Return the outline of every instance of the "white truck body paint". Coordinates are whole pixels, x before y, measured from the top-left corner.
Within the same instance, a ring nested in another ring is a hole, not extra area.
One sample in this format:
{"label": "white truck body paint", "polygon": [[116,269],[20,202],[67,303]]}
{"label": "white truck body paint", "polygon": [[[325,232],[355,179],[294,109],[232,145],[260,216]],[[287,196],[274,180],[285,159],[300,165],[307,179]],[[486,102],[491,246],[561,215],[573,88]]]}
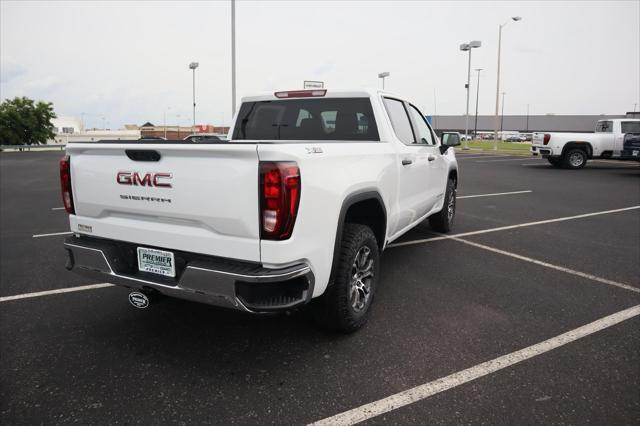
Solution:
{"label": "white truck body paint", "polygon": [[[230,129],[228,143],[190,145],[165,142],[140,145],[133,143],[76,143],[66,146],[71,160],[71,176],[76,213],[70,216],[71,231],[77,234],[245,261],[258,262],[267,268],[283,267],[303,261],[309,265],[315,277],[313,298],[323,294],[330,278],[341,209],[348,196],[365,191],[377,192],[383,201],[387,219],[384,246],[443,208],[448,174],[458,167],[453,148],[440,154],[440,140],[434,135],[435,145],[405,145],[396,136],[383,102],[383,97],[403,98],[378,90],[350,91],[328,90],[324,98],[367,98],[371,101],[380,141],[357,141],[233,140],[235,125]],[[284,241],[260,240],[259,161],[295,161],[300,169],[301,194],[297,217],[292,235]],[[172,187],[124,186],[115,181],[119,171],[147,173],[170,173]],[[125,149],[157,150],[162,158],[156,162],[135,162],[125,156]],[[274,101],[281,100],[270,94],[243,98],[241,102]],[[121,195],[171,200],[170,202],[123,199]],[[400,164],[406,157],[414,162],[408,166]]]}

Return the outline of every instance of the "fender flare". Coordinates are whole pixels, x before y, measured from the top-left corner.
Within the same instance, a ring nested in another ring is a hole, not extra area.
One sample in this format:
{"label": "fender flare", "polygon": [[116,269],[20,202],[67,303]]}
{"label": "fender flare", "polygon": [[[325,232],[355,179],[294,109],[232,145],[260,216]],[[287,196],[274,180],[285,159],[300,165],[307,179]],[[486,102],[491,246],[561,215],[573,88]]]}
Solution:
{"label": "fender flare", "polygon": [[386,243],[387,217],[387,213],[386,206],[381,196],[377,190],[373,189],[364,189],[350,194],[343,200],[338,219],[336,234],[333,251],[331,270],[329,280],[329,285],[332,285],[335,275],[335,269],[338,259],[345,221],[346,214],[350,207],[359,202],[369,200],[376,200],[382,209],[384,217],[384,241],[378,241],[381,253]]}

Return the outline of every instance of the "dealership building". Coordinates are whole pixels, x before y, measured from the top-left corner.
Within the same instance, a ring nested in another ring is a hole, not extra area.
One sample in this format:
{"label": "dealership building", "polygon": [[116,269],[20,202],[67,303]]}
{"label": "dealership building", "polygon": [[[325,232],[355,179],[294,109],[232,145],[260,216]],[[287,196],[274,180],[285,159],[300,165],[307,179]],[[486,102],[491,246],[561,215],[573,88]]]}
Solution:
{"label": "dealership building", "polygon": [[[551,115],[507,115],[498,117],[498,127],[509,133],[518,132],[522,133],[541,132],[547,131],[552,132],[594,132],[596,122],[600,120],[627,118],[635,118],[640,119],[640,112],[630,112],[620,115]],[[456,131],[464,134],[466,119],[464,115],[439,115],[431,117],[431,123],[437,132],[448,131]],[[495,131],[495,116],[479,115],[477,119],[477,131],[485,133]],[[475,115],[469,114],[469,133],[473,133],[475,126]],[[499,125],[502,120],[502,126]]]}

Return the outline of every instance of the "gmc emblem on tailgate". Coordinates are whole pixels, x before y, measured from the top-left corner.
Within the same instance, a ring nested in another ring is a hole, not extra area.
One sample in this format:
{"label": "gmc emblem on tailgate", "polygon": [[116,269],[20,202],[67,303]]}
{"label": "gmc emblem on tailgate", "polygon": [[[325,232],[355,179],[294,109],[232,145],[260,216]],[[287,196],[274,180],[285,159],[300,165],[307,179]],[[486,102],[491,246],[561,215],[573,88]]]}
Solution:
{"label": "gmc emblem on tailgate", "polygon": [[172,179],[172,173],[157,173],[151,172],[147,173],[131,172],[122,171],[117,173],[117,183],[122,185],[137,186],[146,186],[170,188],[173,186],[168,181]]}

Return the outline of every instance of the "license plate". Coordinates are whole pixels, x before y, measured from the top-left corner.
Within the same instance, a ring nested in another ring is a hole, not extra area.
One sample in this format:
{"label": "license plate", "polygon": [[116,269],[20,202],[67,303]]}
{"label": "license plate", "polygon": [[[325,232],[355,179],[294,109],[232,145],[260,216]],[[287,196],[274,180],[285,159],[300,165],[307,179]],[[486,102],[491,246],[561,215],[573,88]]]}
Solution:
{"label": "license plate", "polygon": [[175,269],[174,254],[171,252],[148,248],[138,247],[137,249],[138,265],[138,269],[143,272],[147,272],[166,276],[175,277]]}
{"label": "license plate", "polygon": [[639,150],[633,150],[632,153],[633,156],[638,156],[640,152]]}

